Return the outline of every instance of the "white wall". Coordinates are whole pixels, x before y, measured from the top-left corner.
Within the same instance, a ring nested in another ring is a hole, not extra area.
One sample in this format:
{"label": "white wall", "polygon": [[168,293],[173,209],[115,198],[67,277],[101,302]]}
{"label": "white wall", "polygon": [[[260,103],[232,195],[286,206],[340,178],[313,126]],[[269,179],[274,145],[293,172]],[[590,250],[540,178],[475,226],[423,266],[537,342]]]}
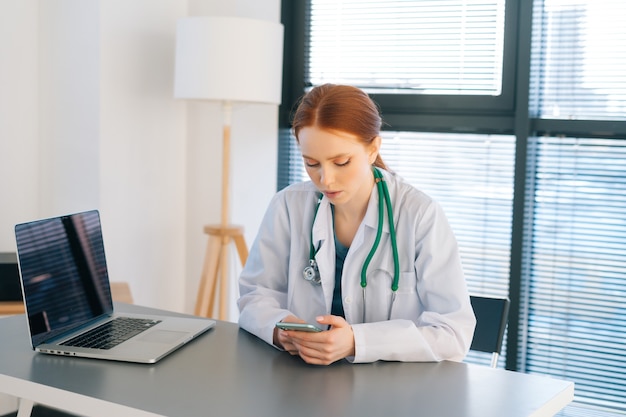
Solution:
{"label": "white wall", "polygon": [[[207,239],[202,226],[220,221],[221,108],[217,103],[188,102],[173,99],[173,75],[176,20],[186,15],[235,15],[274,21],[280,21],[280,0],[24,0],[0,0],[0,151],[0,251],[15,251],[13,224],[23,221],[93,208],[100,208],[111,280],[129,281],[137,304],[192,313]],[[277,106],[249,105],[234,107],[232,130],[231,190],[231,221],[244,226],[249,246],[252,242],[265,208],[276,188]],[[236,276],[240,268],[232,268],[231,320],[236,320]]]}
{"label": "white wall", "polygon": [[[136,303],[183,312],[192,312],[207,238],[202,232],[204,224],[219,222],[220,193],[221,115],[218,103],[188,103],[173,99],[173,75],[176,20],[187,15],[235,15],[279,22],[281,0],[0,0],[0,251],[15,251],[13,226],[19,222],[93,208],[100,208],[111,279],[129,281]],[[248,244],[252,242],[267,203],[276,189],[277,106],[251,105],[234,108],[232,130],[231,220],[245,227]],[[232,268],[231,320],[236,320],[236,268]],[[15,402],[0,395],[0,414],[14,408]]]}
{"label": "white wall", "polygon": [[184,1],[126,0],[107,0],[100,2],[100,121],[100,139],[99,154],[101,167],[100,190],[102,218],[111,279],[129,281],[136,303],[174,310],[186,310],[184,295],[186,283],[186,273],[184,264],[186,203],[185,162],[186,145],[185,107],[172,98],[173,65],[176,20],[187,13]]}
{"label": "white wall", "polygon": [[38,47],[38,0],[0,0],[0,251],[14,251],[15,244],[13,230],[13,225],[18,221],[39,215],[39,179],[40,165],[39,128]]}
{"label": "white wall", "polygon": [[98,152],[99,136],[99,77],[100,73],[99,44],[99,13],[97,0],[39,1],[38,41],[39,129],[39,178],[40,212],[45,215],[52,215],[98,207],[100,199],[99,184],[100,165]]}

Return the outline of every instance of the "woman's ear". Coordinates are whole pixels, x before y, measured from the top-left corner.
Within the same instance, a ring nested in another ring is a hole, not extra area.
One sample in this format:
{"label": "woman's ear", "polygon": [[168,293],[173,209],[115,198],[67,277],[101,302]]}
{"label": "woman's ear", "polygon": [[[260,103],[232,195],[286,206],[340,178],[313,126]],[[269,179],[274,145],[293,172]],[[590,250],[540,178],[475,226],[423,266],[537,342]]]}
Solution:
{"label": "woman's ear", "polygon": [[375,163],[377,157],[378,157],[381,144],[381,140],[382,140],[380,136],[376,136],[368,145],[369,149],[369,161],[370,165],[374,164],[374,161]]}

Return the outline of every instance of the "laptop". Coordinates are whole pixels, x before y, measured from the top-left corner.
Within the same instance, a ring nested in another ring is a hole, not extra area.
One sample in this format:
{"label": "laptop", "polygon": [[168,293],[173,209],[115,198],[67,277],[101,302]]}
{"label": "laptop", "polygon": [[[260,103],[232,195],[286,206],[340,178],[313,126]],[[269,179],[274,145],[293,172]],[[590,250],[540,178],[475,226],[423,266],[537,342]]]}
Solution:
{"label": "laptop", "polygon": [[32,347],[35,351],[48,354],[84,357],[142,363],[154,363],[215,326],[215,320],[185,316],[145,315],[114,312],[106,262],[99,211],[92,210],[84,212],[17,224],[15,230],[20,278]]}

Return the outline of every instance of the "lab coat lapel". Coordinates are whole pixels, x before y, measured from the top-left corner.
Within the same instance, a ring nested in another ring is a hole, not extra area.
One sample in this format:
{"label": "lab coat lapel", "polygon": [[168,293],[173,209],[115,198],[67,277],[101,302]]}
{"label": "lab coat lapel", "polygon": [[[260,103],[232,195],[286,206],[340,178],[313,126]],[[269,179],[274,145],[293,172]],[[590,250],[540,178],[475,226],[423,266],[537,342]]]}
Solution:
{"label": "lab coat lapel", "polygon": [[[353,300],[352,307],[348,309],[344,308],[347,319],[352,323],[361,323],[373,317],[384,317],[386,313],[376,314],[378,310],[386,312],[388,308],[387,299],[382,297],[387,292],[382,288],[389,288],[391,280],[380,281],[381,277],[389,276],[389,274],[381,274],[375,271],[385,270],[389,271],[393,267],[392,253],[389,242],[389,228],[387,210],[383,195],[378,193],[378,188],[375,186],[370,197],[367,210],[362,224],[355,237],[344,266],[344,279],[347,277],[356,284],[344,286],[344,295],[348,298]],[[382,228],[381,239],[366,272],[368,288],[365,293],[368,300],[367,317],[364,318],[363,293],[360,284],[363,265],[375,241],[379,225],[379,202],[381,198],[383,203],[382,216]]]}
{"label": "lab coat lapel", "polygon": [[[380,197],[376,186],[374,186],[368,203],[368,207],[362,223],[366,228],[360,227],[355,236],[351,246],[351,252],[355,252],[357,250],[364,244],[368,247],[368,251],[374,241],[378,229],[379,217],[379,198],[383,198],[381,194]],[[387,221],[386,208],[383,199],[383,220],[382,237],[389,233],[389,229]]]}
{"label": "lab coat lapel", "polygon": [[325,197],[323,197],[312,228],[313,244],[317,250],[316,259],[320,275],[327,311],[330,312],[334,287],[335,263],[335,248],[332,216],[330,204],[329,200]]}

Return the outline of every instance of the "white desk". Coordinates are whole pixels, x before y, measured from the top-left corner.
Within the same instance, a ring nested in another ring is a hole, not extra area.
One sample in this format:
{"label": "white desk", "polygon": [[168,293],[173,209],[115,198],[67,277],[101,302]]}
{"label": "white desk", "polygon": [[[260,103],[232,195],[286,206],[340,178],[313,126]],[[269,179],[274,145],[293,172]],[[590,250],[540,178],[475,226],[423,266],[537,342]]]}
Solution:
{"label": "white desk", "polygon": [[[344,361],[325,367],[307,365],[298,358],[277,350],[230,323],[219,321],[216,327],[193,342],[153,365],[131,364],[80,358],[68,358],[34,353],[29,346],[24,315],[0,319],[0,391],[30,401],[64,409],[72,413],[103,417],[118,416],[152,417],[156,416],[193,417],[210,415],[221,416],[305,416],[472,417],[502,417],[552,416],[573,400],[574,383],[554,379],[459,363],[406,363],[384,362],[369,364],[350,364]],[[117,308],[128,311],[157,313],[160,311],[118,303]]]}

